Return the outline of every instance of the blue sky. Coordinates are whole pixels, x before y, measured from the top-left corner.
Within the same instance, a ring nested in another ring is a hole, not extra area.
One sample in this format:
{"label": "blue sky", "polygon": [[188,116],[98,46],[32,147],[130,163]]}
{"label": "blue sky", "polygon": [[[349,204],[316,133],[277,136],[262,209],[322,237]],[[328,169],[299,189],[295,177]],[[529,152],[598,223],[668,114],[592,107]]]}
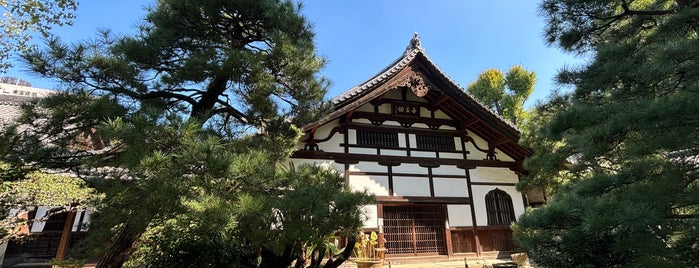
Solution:
{"label": "blue sky", "polygon": [[[537,2],[517,0],[468,1],[458,0],[359,0],[355,1],[305,0],[302,11],[314,25],[318,53],[329,61],[322,74],[333,81],[327,98],[334,97],[371,77],[401,55],[414,33],[418,31],[424,51],[438,67],[464,88],[482,71],[488,68],[497,68],[505,71],[517,63],[537,73],[537,82],[534,93],[526,105],[531,106],[536,100],[543,99],[557,86],[553,80],[558,70],[565,66],[575,66],[582,63],[583,59],[546,45],[542,36],[544,24],[543,18],[538,16]],[[107,28],[118,34],[127,34],[135,32],[137,23],[145,14],[144,8],[155,1],[133,0],[81,1],[73,27],[55,28],[55,34],[70,42],[93,38],[98,28]],[[19,64],[6,75],[19,77],[32,83],[34,87],[53,88],[57,85],[54,81],[39,78],[27,72],[25,67]]]}

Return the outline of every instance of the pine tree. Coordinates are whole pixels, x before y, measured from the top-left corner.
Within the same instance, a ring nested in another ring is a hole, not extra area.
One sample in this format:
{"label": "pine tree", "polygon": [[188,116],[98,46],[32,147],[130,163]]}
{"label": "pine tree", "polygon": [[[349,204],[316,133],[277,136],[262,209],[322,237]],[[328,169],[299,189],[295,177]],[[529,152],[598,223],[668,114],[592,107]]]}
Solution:
{"label": "pine tree", "polygon": [[524,104],[533,91],[536,80],[536,76],[534,72],[528,71],[518,64],[509,69],[505,75],[499,69],[489,69],[482,72],[475,81],[470,83],[467,90],[471,94],[477,99],[490,108],[497,114],[516,125],[521,127],[528,116],[524,108]]}
{"label": "pine tree", "polygon": [[[359,206],[371,201],[365,193],[352,192],[336,172],[317,167],[280,168],[295,149],[301,132],[294,126],[317,118],[329,105],[323,100],[328,82],[317,74],[325,61],[315,55],[311,26],[299,12],[300,6],[288,1],[265,0],[209,1],[165,0],[152,7],[136,36],[113,37],[106,33],[96,40],[70,45],[51,38],[46,49],[27,53],[24,57],[36,73],[62,81],[68,92],[44,99],[39,106],[29,106],[19,123],[30,127],[31,132],[8,131],[11,142],[1,155],[12,164],[69,168],[106,196],[93,220],[91,240],[96,241],[87,251],[102,256],[97,267],[120,267],[125,263],[135,266],[287,267],[294,261],[299,268],[309,258],[311,267],[319,267],[327,249],[326,242],[331,236],[353,234],[361,226]],[[86,133],[94,133],[105,146],[83,148],[73,143]],[[352,248],[333,254],[324,267],[336,267],[347,258]],[[103,241],[111,241],[105,249]]]}
{"label": "pine tree", "polygon": [[533,178],[549,175],[548,181],[538,183],[556,185],[557,190],[548,204],[521,217],[515,229],[516,242],[542,265],[553,267],[669,267],[694,267],[699,265],[696,259],[699,224],[699,166],[696,159],[699,154],[699,118],[695,114],[699,107],[699,57],[698,26],[699,4],[695,1],[547,1],[540,5],[548,23],[546,33],[547,40],[571,52],[589,55],[592,59],[586,66],[561,72],[559,80],[576,88],[568,97],[570,102],[557,109],[539,130],[542,139],[554,144],[553,148],[537,150],[533,159],[526,162],[527,168],[537,173],[524,179],[523,184],[531,183]]}

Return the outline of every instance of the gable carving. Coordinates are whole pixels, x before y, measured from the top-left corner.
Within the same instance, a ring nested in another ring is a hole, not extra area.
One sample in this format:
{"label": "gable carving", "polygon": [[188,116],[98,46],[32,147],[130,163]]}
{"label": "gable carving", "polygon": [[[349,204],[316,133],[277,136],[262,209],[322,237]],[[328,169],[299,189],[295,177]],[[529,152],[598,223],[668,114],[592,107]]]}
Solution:
{"label": "gable carving", "polygon": [[419,73],[413,72],[400,82],[397,86],[402,87],[406,87],[410,89],[413,93],[419,97],[424,97],[434,86],[430,83]]}

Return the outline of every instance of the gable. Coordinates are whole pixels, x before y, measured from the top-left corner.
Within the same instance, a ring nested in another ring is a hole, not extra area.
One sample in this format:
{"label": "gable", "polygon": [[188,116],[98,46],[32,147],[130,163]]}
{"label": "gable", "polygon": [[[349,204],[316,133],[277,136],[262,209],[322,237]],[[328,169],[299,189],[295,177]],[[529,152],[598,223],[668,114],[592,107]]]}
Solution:
{"label": "gable", "polygon": [[452,81],[427,58],[422,47],[408,47],[405,54],[375,76],[334,99],[335,109],[331,114],[319,121],[303,127],[307,139],[319,128],[332,121],[351,122],[359,121],[379,126],[385,122],[407,128],[450,129],[467,133],[471,136],[474,151],[486,152],[486,159],[495,159],[494,155],[504,156],[509,160],[521,163],[532,152],[516,143],[520,134],[518,129],[509,122],[495,114],[468,94],[465,90]]}

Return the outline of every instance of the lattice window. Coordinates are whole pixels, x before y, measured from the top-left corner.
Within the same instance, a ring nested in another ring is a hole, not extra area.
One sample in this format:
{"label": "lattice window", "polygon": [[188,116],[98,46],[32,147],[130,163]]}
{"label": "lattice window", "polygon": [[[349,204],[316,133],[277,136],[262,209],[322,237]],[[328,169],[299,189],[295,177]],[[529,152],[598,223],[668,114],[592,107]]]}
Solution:
{"label": "lattice window", "polygon": [[504,191],[496,188],[496,189],[491,191],[485,196],[485,200],[488,219],[488,225],[508,225],[515,221],[515,216],[511,197]]}
{"label": "lattice window", "polygon": [[455,142],[453,137],[447,136],[436,136],[416,135],[417,147],[418,149],[435,150],[455,150]]}
{"label": "lattice window", "polygon": [[374,146],[383,148],[390,147],[399,147],[398,137],[398,133],[387,132],[373,131],[357,130],[357,144],[362,145]]}

